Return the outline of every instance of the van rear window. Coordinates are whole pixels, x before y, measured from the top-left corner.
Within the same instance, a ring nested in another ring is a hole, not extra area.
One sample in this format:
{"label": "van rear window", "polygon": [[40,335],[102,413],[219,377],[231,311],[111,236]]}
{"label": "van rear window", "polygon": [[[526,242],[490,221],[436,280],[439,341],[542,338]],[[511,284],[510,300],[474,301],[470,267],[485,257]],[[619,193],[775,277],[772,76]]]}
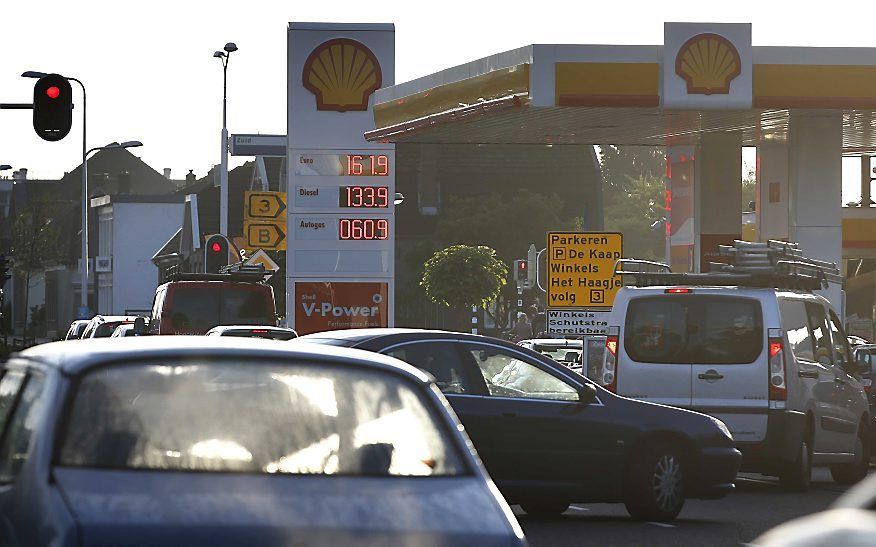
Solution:
{"label": "van rear window", "polygon": [[628,307],[624,337],[624,347],[631,360],[642,363],[693,364],[750,364],[761,354],[763,347],[763,334],[762,315],[759,301],[752,299],[693,294],[645,297],[632,300]]}
{"label": "van rear window", "polygon": [[276,320],[268,304],[268,299],[265,291],[246,287],[218,287],[201,285],[190,287],[177,287],[174,291],[169,307],[174,328],[186,331],[206,333],[210,328],[219,325],[273,325]]}

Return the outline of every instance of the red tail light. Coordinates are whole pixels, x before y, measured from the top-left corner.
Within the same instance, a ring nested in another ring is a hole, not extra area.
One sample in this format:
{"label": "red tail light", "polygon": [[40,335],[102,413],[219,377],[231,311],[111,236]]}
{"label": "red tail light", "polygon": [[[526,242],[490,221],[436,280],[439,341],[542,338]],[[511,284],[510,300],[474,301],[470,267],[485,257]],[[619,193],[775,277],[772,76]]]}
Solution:
{"label": "red tail light", "polygon": [[769,400],[774,401],[787,401],[786,368],[784,354],[783,338],[779,337],[770,336],[769,341]]}
{"label": "red tail light", "polygon": [[670,288],[663,291],[667,294],[689,294],[693,292],[693,290],[689,288]]}
{"label": "red tail light", "polygon": [[617,354],[619,337],[616,335],[609,335],[606,339],[606,350],[604,354],[602,373],[597,380],[603,387],[615,393],[617,389]]}

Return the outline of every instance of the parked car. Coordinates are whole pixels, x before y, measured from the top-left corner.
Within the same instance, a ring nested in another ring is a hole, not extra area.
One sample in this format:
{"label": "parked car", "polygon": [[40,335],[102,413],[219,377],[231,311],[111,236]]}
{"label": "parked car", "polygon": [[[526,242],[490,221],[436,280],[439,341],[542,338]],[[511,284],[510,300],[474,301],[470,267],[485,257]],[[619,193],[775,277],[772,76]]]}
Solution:
{"label": "parked car", "polygon": [[289,545],[290,537],[300,544],[354,544],[522,545],[524,535],[510,510],[481,467],[471,444],[428,376],[395,359],[352,350],[229,338],[179,337],[142,338],[46,344],[21,352],[5,364],[0,382],[0,545]]}
{"label": "parked car", "polygon": [[463,423],[491,476],[510,503],[520,504],[527,513],[543,516],[561,514],[574,502],[623,502],[634,518],[669,521],[677,516],[687,498],[719,499],[731,491],[741,457],[727,428],[718,420],[702,414],[632,400],[616,396],[542,354],[508,341],[461,333],[399,329],[353,329],[308,334],[291,343],[309,342],[363,349],[395,357],[430,373]]}
{"label": "parked car", "polygon": [[[867,344],[859,345],[852,348],[853,356],[854,361],[862,364],[864,371],[861,375],[861,382],[867,395],[870,411],[870,432],[871,448],[876,445],[876,413],[876,395],[872,388],[873,373],[872,372],[873,361],[876,360],[876,344],[871,344]],[[871,456],[873,456],[872,449]]]}
{"label": "parked car", "polygon": [[133,325],[137,318],[136,316],[124,316],[96,315],[90,320],[81,337],[83,339],[111,337],[118,326],[125,324]]}
{"label": "parked car", "polygon": [[276,311],[273,290],[271,286],[261,282],[262,274],[255,276],[246,273],[230,274],[179,274],[175,280],[161,285],[156,289],[150,321],[150,334],[172,334],[204,335],[212,328],[218,325],[276,325]]}
{"label": "parked car", "polygon": [[853,359],[841,322],[827,299],[812,293],[767,287],[715,286],[714,278],[689,276],[691,285],[624,287],[619,290],[611,312],[603,366],[599,379],[602,386],[619,395],[709,413],[728,425],[743,456],[742,470],[778,476],[783,484],[798,491],[809,487],[812,465],[829,466],[835,482],[853,483],[866,476],[870,454],[870,413],[860,376],[869,369]]}
{"label": "parked car", "polygon": [[81,338],[82,334],[87,326],[90,322],[90,320],[74,320],[71,324],[63,340],[68,340],[77,339]]}
{"label": "parked car", "polygon": [[262,325],[224,325],[212,328],[205,334],[208,336],[221,336],[244,337],[269,339],[286,341],[298,337],[296,331],[288,328]]}
{"label": "parked car", "polygon": [[118,326],[112,333],[111,338],[119,338],[137,336],[142,336],[146,334],[146,323],[144,318],[139,318],[133,323],[125,323]]}
{"label": "parked car", "polygon": [[751,544],[766,547],[811,547],[831,545],[838,546],[854,545],[859,546],[873,545],[876,534],[876,474],[856,485],[834,502],[828,510],[789,521],[773,528],[754,540]]}

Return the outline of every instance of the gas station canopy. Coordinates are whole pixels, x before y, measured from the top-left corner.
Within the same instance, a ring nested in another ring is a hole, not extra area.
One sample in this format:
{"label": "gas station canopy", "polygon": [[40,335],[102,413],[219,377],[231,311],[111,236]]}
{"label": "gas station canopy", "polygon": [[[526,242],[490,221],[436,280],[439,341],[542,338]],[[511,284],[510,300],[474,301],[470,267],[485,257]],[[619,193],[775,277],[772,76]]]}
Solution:
{"label": "gas station canopy", "polygon": [[738,25],[748,29],[748,35],[701,33],[683,44],[673,43],[673,30],[688,24],[667,23],[665,46],[557,45],[532,45],[492,56],[376,91],[374,111],[375,129],[366,133],[368,141],[442,143],[616,144],[664,146],[695,144],[700,134],[731,131],[741,133],[743,146],[755,146],[768,140],[787,140],[791,110],[817,114],[842,111],[843,129],[842,148],[844,154],[876,153],[876,48],[751,47],[749,25]]}

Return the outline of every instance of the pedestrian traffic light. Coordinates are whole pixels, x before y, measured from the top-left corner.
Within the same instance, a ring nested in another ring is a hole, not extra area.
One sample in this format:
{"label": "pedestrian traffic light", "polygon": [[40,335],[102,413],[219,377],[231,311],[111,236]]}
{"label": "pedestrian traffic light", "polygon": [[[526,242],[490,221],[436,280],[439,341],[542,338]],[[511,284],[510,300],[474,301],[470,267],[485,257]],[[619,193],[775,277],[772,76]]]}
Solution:
{"label": "pedestrian traffic light", "polygon": [[8,259],[4,254],[0,254],[0,288],[12,277],[9,273],[10,268]]}
{"label": "pedestrian traffic light", "polygon": [[227,239],[221,234],[215,234],[208,237],[205,244],[204,253],[204,263],[205,273],[220,273],[220,269],[229,264],[229,244]]}
{"label": "pedestrian traffic light", "polygon": [[524,283],[528,280],[528,265],[527,260],[523,259],[515,260],[515,280],[519,282]]}
{"label": "pedestrian traffic light", "polygon": [[38,79],[34,87],[33,110],[33,127],[38,136],[47,141],[57,141],[63,139],[70,131],[72,124],[72,88],[67,78],[57,74],[50,74]]}

